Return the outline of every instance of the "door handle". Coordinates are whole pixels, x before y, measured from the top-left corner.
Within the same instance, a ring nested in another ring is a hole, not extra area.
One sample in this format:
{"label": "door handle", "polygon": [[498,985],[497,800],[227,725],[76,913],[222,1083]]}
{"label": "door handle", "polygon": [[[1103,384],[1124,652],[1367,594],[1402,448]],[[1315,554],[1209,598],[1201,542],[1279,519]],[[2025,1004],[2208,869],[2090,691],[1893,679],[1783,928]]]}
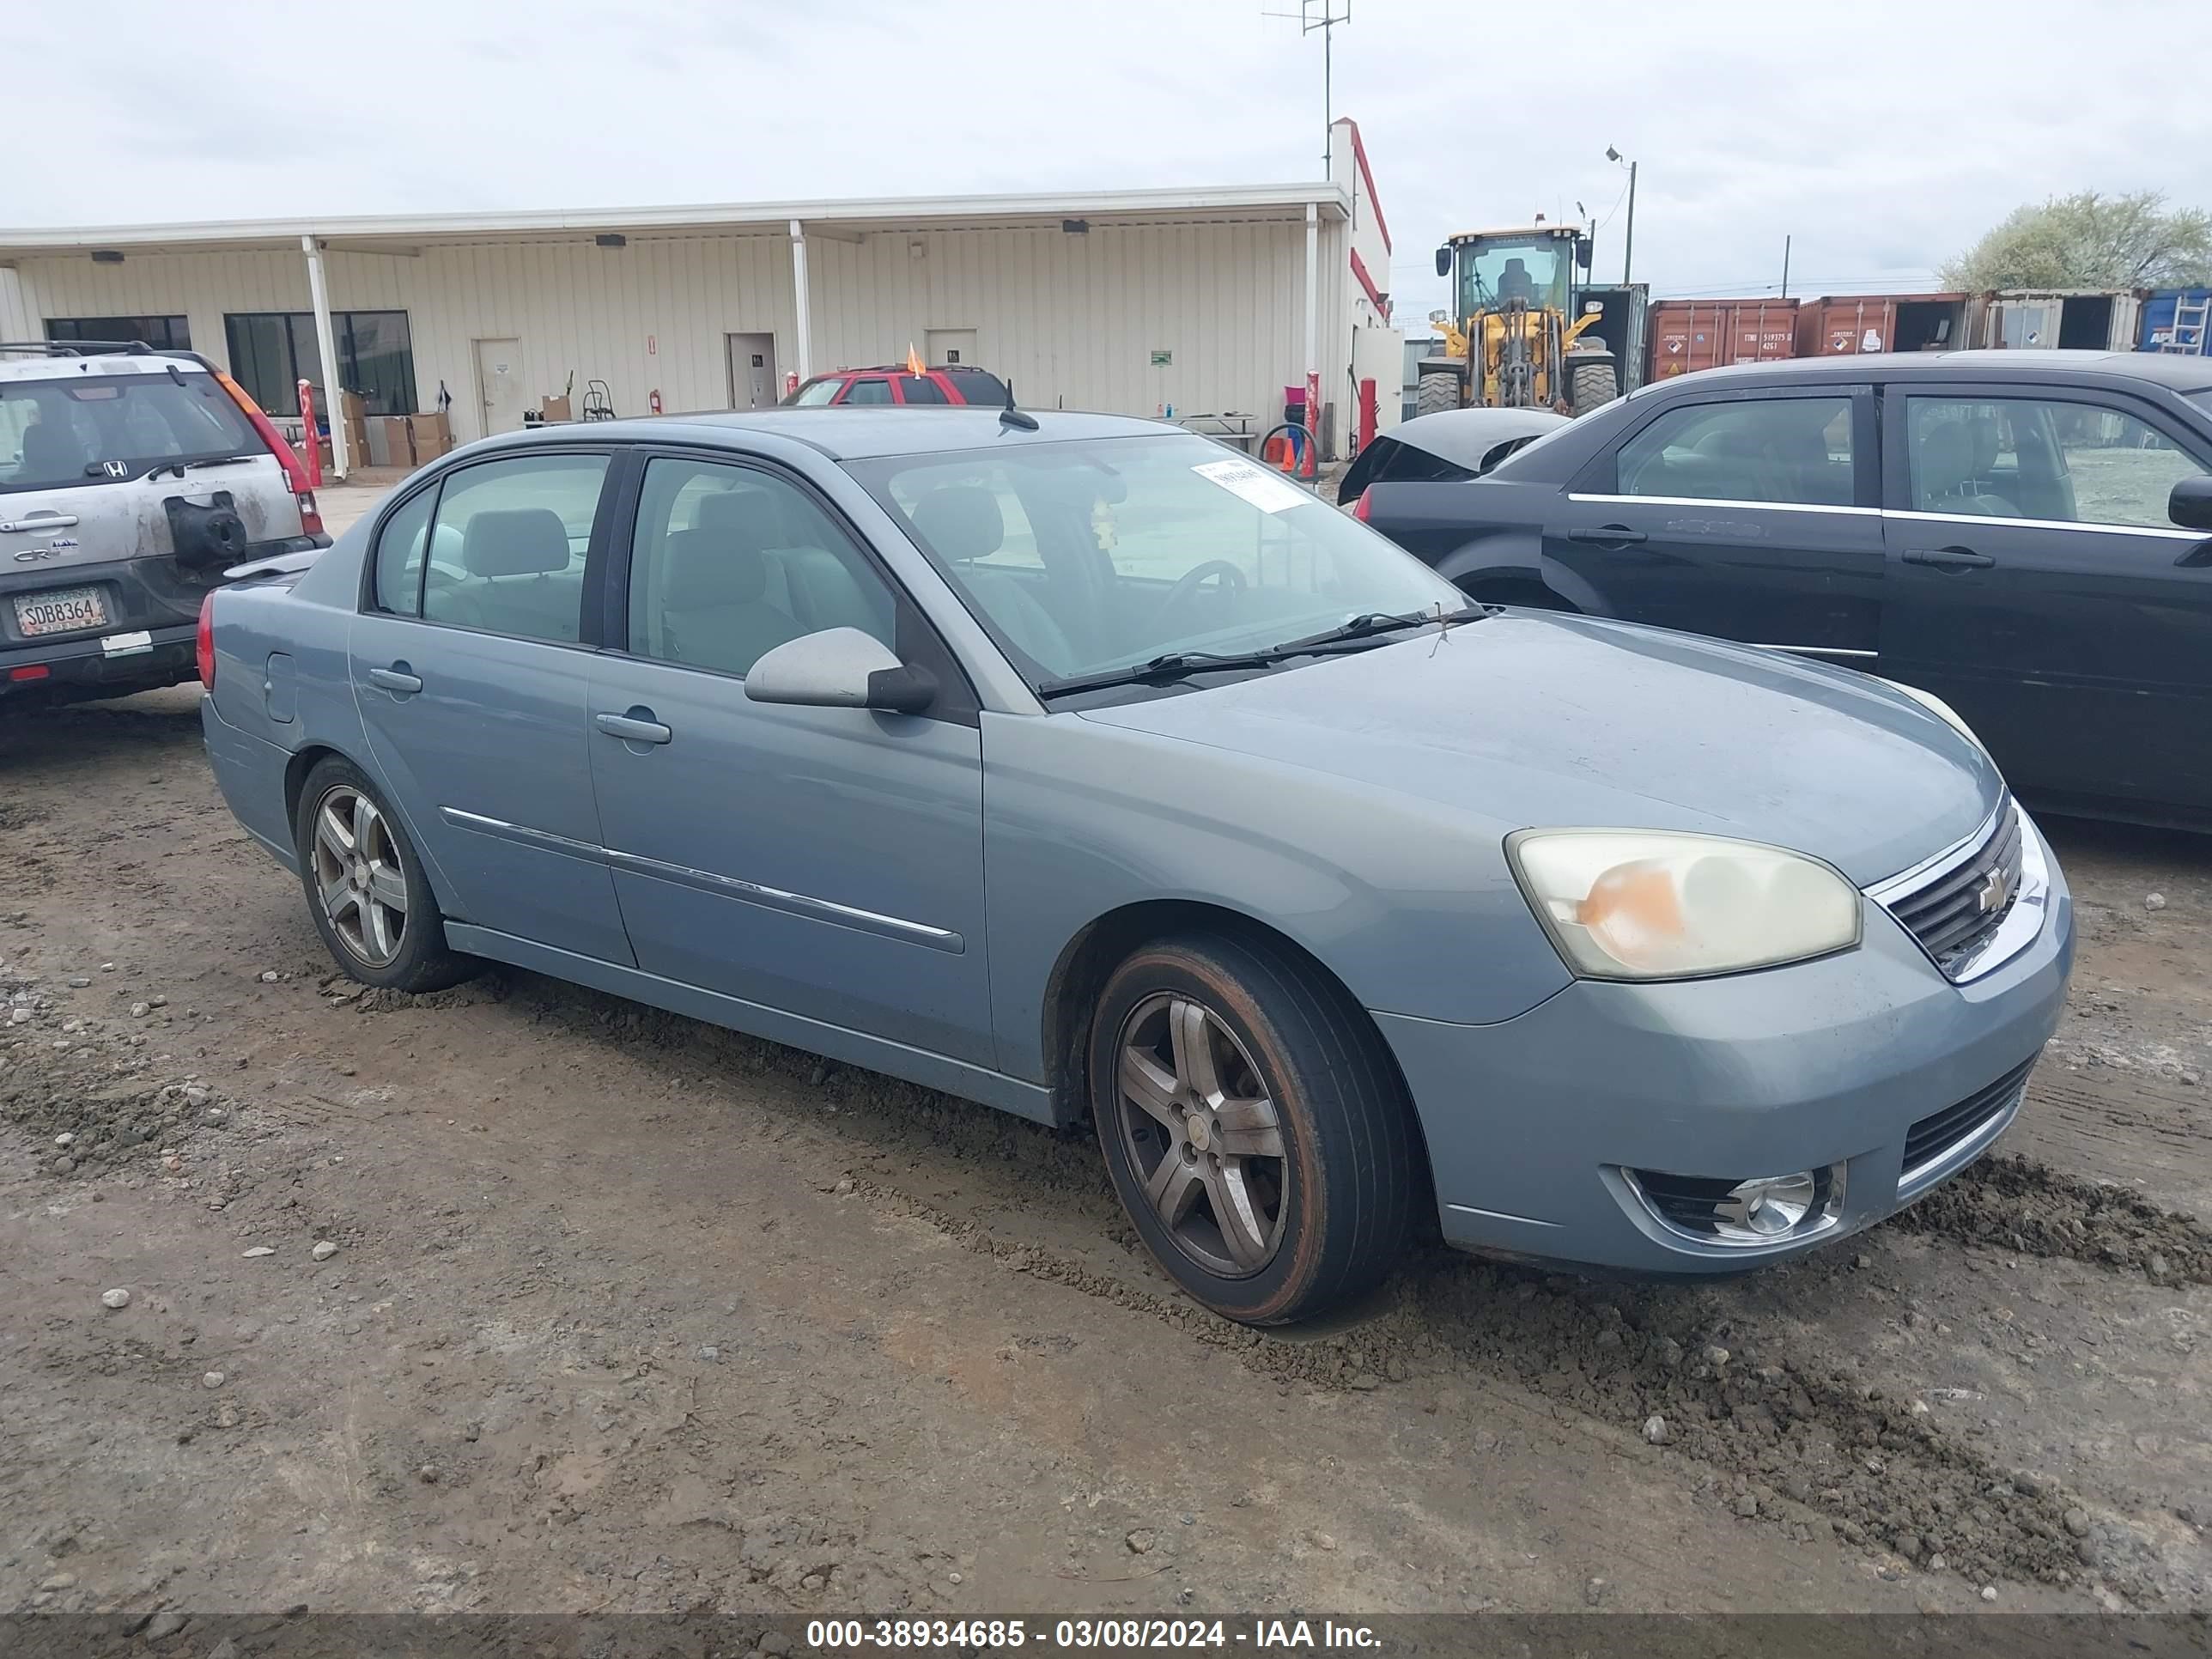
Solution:
{"label": "door handle", "polygon": [[410,672],[404,663],[398,663],[390,667],[374,667],[368,670],[368,676],[372,684],[396,693],[407,694],[420,693],[423,689],[423,682],[421,678]]}
{"label": "door handle", "polygon": [[76,515],[55,513],[33,515],[23,520],[0,521],[0,533],[15,533],[52,531],[76,526],[81,522]]}
{"label": "door handle", "polygon": [[1945,548],[1907,550],[1901,556],[1905,562],[1945,569],[1983,568],[1993,566],[1996,562],[1993,556],[1962,547],[1953,546]]}
{"label": "door handle", "polygon": [[595,715],[595,724],[603,732],[625,741],[659,744],[668,744],[673,737],[671,728],[649,718],[651,710],[640,709],[628,714],[601,713]]}
{"label": "door handle", "polygon": [[1570,541],[1613,547],[1625,546],[1645,542],[1648,538],[1646,533],[1620,526],[1574,526],[1567,529],[1566,537]]}

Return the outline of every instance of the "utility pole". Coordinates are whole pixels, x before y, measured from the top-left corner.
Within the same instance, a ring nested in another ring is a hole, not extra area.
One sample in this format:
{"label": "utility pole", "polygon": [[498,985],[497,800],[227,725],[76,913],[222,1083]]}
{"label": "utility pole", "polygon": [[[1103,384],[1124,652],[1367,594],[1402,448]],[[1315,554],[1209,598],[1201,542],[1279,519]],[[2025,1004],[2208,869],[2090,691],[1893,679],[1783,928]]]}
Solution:
{"label": "utility pole", "polygon": [[[1631,282],[1638,164],[1635,161],[1626,161],[1629,173],[1626,210],[1627,214],[1624,248],[1623,287]],[[1606,159],[1618,164],[1623,163],[1625,159],[1614,147],[1607,146]]]}
{"label": "utility pole", "polygon": [[1780,297],[1785,299],[1789,298],[1789,282],[1792,236],[1786,234],[1783,264]]}
{"label": "utility pole", "polygon": [[1348,24],[1352,19],[1352,0],[1340,0],[1341,11],[1336,9],[1340,0],[1299,0],[1300,12],[1262,12],[1264,16],[1285,18],[1300,22],[1302,34],[1309,35],[1318,29],[1323,35],[1324,68],[1324,143],[1322,178],[1333,180],[1333,34],[1335,26]]}

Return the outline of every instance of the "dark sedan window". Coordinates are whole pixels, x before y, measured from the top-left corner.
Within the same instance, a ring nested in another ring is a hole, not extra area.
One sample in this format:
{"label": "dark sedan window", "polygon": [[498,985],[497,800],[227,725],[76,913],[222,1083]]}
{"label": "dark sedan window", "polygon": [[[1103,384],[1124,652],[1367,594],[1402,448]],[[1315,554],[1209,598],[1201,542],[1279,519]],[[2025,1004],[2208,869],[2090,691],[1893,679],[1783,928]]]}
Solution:
{"label": "dark sedan window", "polygon": [[1914,398],[1907,402],[1907,438],[1914,509],[1974,516],[2169,528],[2168,498],[2173,484],[2207,470],[2166,437],[2131,414],[2088,403],[2056,399]]}
{"label": "dark sedan window", "polygon": [[1664,413],[1622,446],[1617,459],[1617,491],[1622,495],[1847,507],[1855,500],[1852,399],[1845,396],[1776,398],[1678,407]]}

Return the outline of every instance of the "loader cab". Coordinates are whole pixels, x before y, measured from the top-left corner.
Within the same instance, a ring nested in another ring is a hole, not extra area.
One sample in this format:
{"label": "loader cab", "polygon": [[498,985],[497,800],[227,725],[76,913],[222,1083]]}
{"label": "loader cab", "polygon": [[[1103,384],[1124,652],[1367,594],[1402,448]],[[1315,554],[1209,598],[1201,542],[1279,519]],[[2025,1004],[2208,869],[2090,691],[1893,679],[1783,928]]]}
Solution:
{"label": "loader cab", "polygon": [[1436,252],[1437,275],[1453,279],[1455,311],[1461,319],[1500,307],[1518,298],[1534,309],[1570,313],[1578,271],[1587,269],[1589,243],[1572,225],[1543,226],[1457,234]]}

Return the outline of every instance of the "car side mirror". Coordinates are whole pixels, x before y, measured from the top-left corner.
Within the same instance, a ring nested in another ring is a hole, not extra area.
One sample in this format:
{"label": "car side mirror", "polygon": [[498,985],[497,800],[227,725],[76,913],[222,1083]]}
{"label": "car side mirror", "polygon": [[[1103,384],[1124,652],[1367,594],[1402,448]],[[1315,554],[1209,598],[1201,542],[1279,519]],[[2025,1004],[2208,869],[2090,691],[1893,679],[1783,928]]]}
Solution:
{"label": "car side mirror", "polygon": [[2169,497],[2168,513],[2171,521],[2180,527],[2212,532],[2212,476],[2199,476],[2182,479],[2173,485]]}
{"label": "car side mirror", "polygon": [[876,638],[854,628],[839,627],[810,634],[779,645],[760,657],[745,674],[744,684],[747,698],[767,703],[817,707],[864,708],[906,714],[921,714],[934,701],[937,690],[935,678],[922,669],[909,667]]}
{"label": "car side mirror", "polygon": [[1452,249],[1447,245],[1437,249],[1435,255],[1435,270],[1437,276],[1447,278],[1451,275],[1452,258]]}

